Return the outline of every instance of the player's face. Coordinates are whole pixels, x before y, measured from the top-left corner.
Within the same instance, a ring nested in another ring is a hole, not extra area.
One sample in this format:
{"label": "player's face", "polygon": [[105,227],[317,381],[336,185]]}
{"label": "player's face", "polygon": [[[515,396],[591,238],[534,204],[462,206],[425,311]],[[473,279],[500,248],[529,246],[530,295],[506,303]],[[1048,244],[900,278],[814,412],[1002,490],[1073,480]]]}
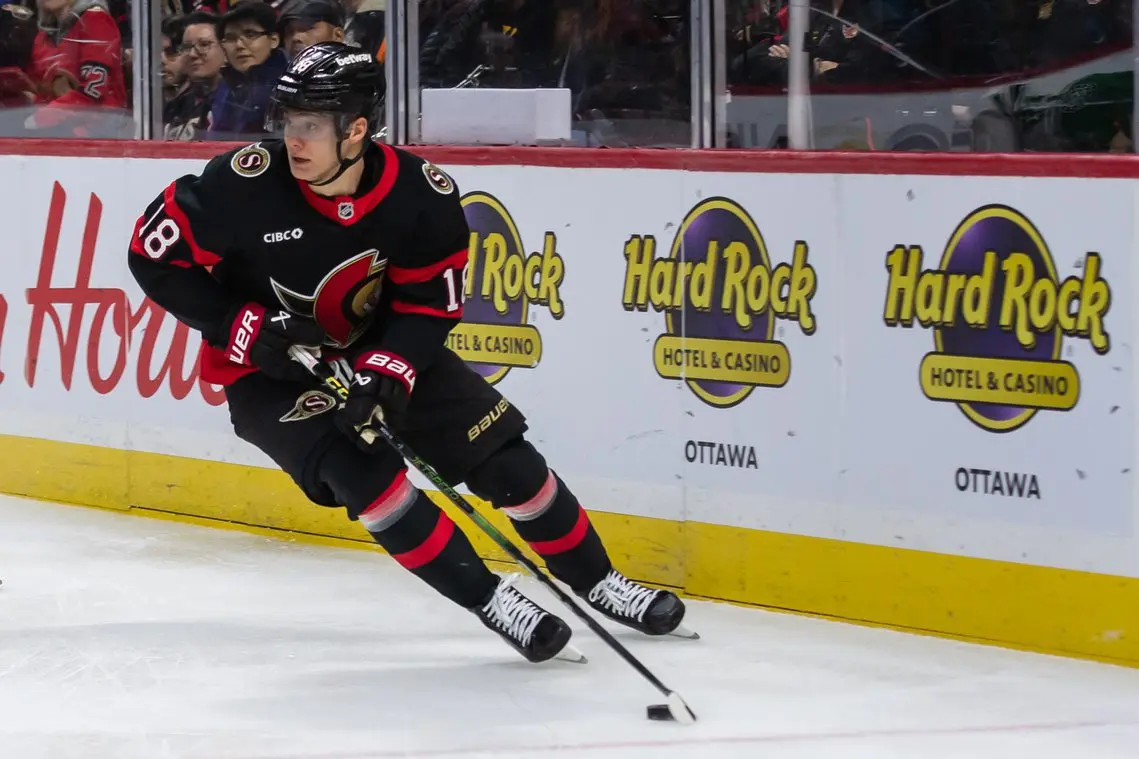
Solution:
{"label": "player's face", "polygon": [[317,182],[333,174],[340,167],[337,152],[336,118],[333,114],[286,110],[283,115],[283,135],[293,176],[302,181]]}

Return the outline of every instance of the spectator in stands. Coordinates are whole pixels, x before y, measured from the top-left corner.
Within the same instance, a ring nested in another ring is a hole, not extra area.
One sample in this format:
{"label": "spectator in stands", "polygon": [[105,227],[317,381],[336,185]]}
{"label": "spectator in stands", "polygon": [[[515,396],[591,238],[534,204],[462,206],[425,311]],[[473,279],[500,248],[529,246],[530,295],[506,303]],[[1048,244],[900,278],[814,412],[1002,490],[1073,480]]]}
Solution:
{"label": "spectator in stands", "polygon": [[277,15],[270,6],[258,0],[242,0],[220,19],[218,27],[228,64],[222,71],[222,80],[212,108],[207,140],[238,140],[250,135],[264,134],[266,114],[275,82],[285,70],[288,60],[280,47],[280,37],[277,31]]}
{"label": "spectator in stands", "polygon": [[[559,39],[559,31],[572,24],[574,31],[566,35],[578,42],[581,11],[573,0],[457,0],[444,9],[433,29],[424,38],[420,48],[419,70],[421,85],[427,87],[452,87],[464,82],[481,64],[490,70],[482,75],[482,86],[521,87],[550,87],[558,84],[569,42]],[[562,20],[573,16],[573,22],[568,25]]]}
{"label": "spectator in stands", "polygon": [[284,52],[291,59],[308,46],[322,42],[343,42],[345,38],[345,13],[343,7],[335,0],[288,0],[282,8],[279,18],[279,25]]}
{"label": "spectator in stands", "polygon": [[[34,11],[19,4],[0,2],[0,108],[28,106],[35,102],[37,87],[26,74],[26,69],[30,62],[33,44],[37,33],[37,28]],[[22,131],[22,124],[10,126],[5,124],[2,131],[6,135]]]}
{"label": "spectator in stands", "polygon": [[568,51],[564,65],[556,67],[557,77],[575,93],[575,114],[581,126],[591,131],[593,138],[605,144],[680,145],[690,138],[690,73],[686,43],[691,35],[686,22],[687,4],[679,0],[657,0],[641,3],[628,3],[621,0],[596,0],[576,9],[573,3],[566,3],[555,24],[555,49]]}
{"label": "spectator in stands", "polygon": [[[858,0],[811,0],[804,49],[810,59],[810,76],[817,82],[849,83],[881,80],[887,57],[879,45],[860,33],[869,4]],[[787,84],[790,49],[787,37],[789,30],[789,7],[785,6],[776,15],[777,24],[772,34],[763,36],[763,41],[729,60],[729,73],[735,81],[746,81],[757,84]]]}
{"label": "spectator in stands", "polygon": [[384,63],[386,55],[385,35],[386,31],[386,0],[345,0],[344,4],[347,15],[345,30],[345,43],[360,48],[372,54],[379,63]]}
{"label": "spectator in stands", "polygon": [[133,28],[131,14],[131,4],[134,0],[102,0],[107,4],[108,10],[114,19],[119,31],[123,52],[123,61],[124,75],[127,79],[127,87],[128,99],[131,91],[129,79],[131,75],[131,71],[133,55]]}
{"label": "spectator in stands", "polygon": [[1119,0],[1042,0],[1037,11],[1029,53],[1037,66],[1054,66],[1068,59],[1102,49],[1107,46],[1126,48],[1132,44],[1131,25],[1132,3]]}
{"label": "spectator in stands", "polygon": [[221,81],[221,71],[226,59],[217,37],[217,15],[203,11],[197,11],[183,17],[182,41],[179,47],[183,57],[184,67],[189,85],[167,104],[168,115],[165,126],[165,140],[189,140],[204,139],[209,125],[209,116],[215,95]]}
{"label": "spectator in stands", "polygon": [[161,33],[162,56],[161,61],[161,70],[163,97],[164,104],[168,105],[190,86],[186,71],[186,57],[180,49],[185,21],[180,17],[169,17],[162,22]]}
{"label": "spectator in stands", "polygon": [[35,40],[29,74],[38,89],[38,102],[43,104],[25,121],[25,127],[44,136],[106,137],[129,137],[133,127],[127,103],[122,64],[122,42],[116,22],[109,12],[104,0],[39,0],[39,31]]}
{"label": "spectator in stands", "polygon": [[190,81],[186,73],[186,56],[182,51],[182,31],[186,24],[180,16],[173,16],[162,21],[162,123],[170,123],[174,115],[172,105],[190,86]]}
{"label": "spectator in stands", "polygon": [[863,4],[858,0],[816,0],[811,7],[824,13],[812,13],[805,48],[811,56],[812,75],[818,80],[834,82],[868,81],[865,53],[870,49],[861,43],[867,38],[860,36],[860,24]]}
{"label": "spectator in stands", "polygon": [[231,4],[226,0],[191,0],[191,4],[194,11],[206,11],[219,16],[227,12]]}

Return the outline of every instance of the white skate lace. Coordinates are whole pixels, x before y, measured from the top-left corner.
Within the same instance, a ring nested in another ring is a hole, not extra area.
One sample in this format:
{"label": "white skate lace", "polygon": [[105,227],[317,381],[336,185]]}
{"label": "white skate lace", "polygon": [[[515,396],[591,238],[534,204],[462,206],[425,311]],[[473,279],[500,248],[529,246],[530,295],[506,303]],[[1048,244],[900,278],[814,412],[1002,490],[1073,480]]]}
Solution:
{"label": "white skate lace", "polygon": [[657,590],[643,586],[628,579],[615,570],[611,570],[605,578],[590,590],[588,597],[591,602],[599,604],[619,615],[631,618],[639,622],[643,621],[643,617],[657,594]]}
{"label": "white skate lace", "polygon": [[482,609],[484,615],[496,626],[524,646],[528,646],[534,631],[546,612],[523,595],[513,587],[513,583],[517,580],[517,576],[511,576],[500,583],[493,596]]}

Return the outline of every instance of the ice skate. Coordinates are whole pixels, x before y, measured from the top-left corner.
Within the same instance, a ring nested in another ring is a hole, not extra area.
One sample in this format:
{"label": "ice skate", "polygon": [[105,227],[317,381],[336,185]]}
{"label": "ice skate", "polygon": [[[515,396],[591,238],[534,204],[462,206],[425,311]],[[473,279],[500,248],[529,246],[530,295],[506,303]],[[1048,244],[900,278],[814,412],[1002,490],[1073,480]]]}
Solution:
{"label": "ice skate", "polygon": [[543,662],[555,657],[574,662],[585,663],[585,657],[569,643],[572,633],[571,628],[560,618],[544,610],[514,587],[518,575],[513,575],[508,578],[501,579],[494,592],[484,605],[471,610],[490,629],[494,631],[530,662]]}
{"label": "ice skate", "polygon": [[651,636],[661,636],[668,635],[696,640],[699,636],[681,625],[686,609],[680,598],[669,591],[650,588],[631,580],[613,568],[601,581],[586,593],[579,593],[591,607],[610,619]]}

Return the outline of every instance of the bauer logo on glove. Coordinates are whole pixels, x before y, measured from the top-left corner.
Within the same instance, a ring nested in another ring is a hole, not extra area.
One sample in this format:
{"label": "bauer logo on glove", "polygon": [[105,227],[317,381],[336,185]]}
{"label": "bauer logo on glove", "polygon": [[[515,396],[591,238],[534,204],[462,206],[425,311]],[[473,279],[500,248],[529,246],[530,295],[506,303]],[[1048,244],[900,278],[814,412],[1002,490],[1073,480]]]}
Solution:
{"label": "bauer logo on glove", "polygon": [[402,425],[416,377],[413,367],[405,360],[395,354],[379,350],[372,350],[359,354],[354,363],[355,370],[347,400],[337,413],[337,423],[341,430],[356,440],[362,449],[369,450],[375,439],[374,428],[382,423],[397,428]]}
{"label": "bauer logo on glove", "polygon": [[301,382],[307,380],[307,372],[287,355],[291,345],[319,347],[326,337],[325,331],[313,321],[296,315],[284,310],[269,312],[260,304],[251,302],[240,306],[232,315],[229,322],[228,338],[225,347],[225,356],[231,362],[245,366],[253,366],[275,379]]}
{"label": "bauer logo on glove", "polygon": [[391,354],[379,352],[371,352],[364,361],[361,368],[395,376],[405,381],[409,395],[414,388],[415,378],[415,372],[407,363]]}

